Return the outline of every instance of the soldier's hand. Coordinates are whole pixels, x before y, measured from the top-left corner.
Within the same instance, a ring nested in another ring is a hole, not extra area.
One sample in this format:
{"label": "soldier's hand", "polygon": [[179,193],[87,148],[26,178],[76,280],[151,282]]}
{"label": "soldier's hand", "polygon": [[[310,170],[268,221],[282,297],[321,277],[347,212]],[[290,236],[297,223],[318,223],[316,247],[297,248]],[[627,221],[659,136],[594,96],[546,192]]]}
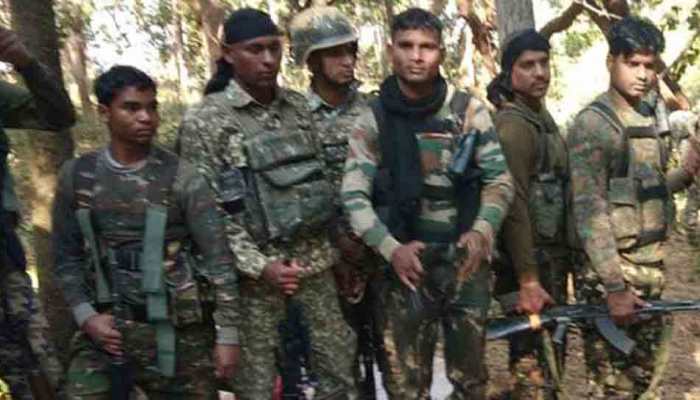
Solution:
{"label": "soldier's hand", "polygon": [[629,290],[611,293],[607,294],[607,301],[608,309],[613,320],[618,325],[625,325],[634,323],[637,320],[635,312],[638,308],[645,307],[649,305]]}
{"label": "soldier's hand", "polygon": [[541,285],[537,279],[520,283],[518,302],[515,309],[520,313],[529,314],[539,314],[545,306],[554,304],[553,299]]}
{"label": "soldier's hand", "polygon": [[457,281],[461,283],[466,281],[472,273],[474,273],[480,266],[485,259],[490,261],[491,255],[491,245],[490,241],[485,235],[480,232],[472,230],[462,234],[457,244],[458,247],[467,249],[468,255],[466,259],[464,260],[457,273]]}
{"label": "soldier's hand", "polygon": [[263,277],[271,284],[278,288],[284,295],[291,296],[298,290],[300,282],[300,275],[305,269],[295,260],[288,262],[281,260],[277,260],[267,265],[263,271]]}
{"label": "soldier's hand", "polygon": [[424,273],[422,265],[419,258],[420,253],[425,247],[425,243],[418,241],[412,241],[395,249],[391,256],[391,263],[395,272],[399,278],[401,282],[414,292],[419,285]]}
{"label": "soldier's hand", "polygon": [[0,61],[3,62],[9,63],[17,68],[21,68],[29,64],[32,60],[32,56],[24,45],[13,31],[0,27]]}
{"label": "soldier's hand", "polygon": [[215,365],[215,374],[216,378],[228,380],[234,376],[240,356],[240,345],[228,345],[218,344],[214,348],[213,357]]}
{"label": "soldier's hand", "polygon": [[107,352],[118,357],[122,355],[122,335],[115,327],[114,316],[107,314],[96,314],[85,321],[81,328],[90,338]]}

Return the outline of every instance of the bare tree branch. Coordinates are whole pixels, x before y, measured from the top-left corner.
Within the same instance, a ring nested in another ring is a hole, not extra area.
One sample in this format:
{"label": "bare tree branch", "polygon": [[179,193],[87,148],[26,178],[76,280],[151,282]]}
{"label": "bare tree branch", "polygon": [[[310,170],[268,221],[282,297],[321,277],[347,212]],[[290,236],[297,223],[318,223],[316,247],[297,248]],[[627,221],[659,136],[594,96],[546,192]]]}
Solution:
{"label": "bare tree branch", "polygon": [[556,33],[561,32],[570,28],[576,19],[584,10],[584,6],[575,0],[563,13],[546,24],[539,32],[548,39]]}

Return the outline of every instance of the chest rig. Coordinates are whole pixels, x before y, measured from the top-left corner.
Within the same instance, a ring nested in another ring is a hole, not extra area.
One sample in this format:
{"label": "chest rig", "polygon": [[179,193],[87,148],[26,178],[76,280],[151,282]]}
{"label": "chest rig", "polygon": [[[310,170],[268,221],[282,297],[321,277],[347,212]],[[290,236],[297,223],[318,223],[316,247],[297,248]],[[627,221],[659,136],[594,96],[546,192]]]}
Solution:
{"label": "chest rig", "polygon": [[668,157],[664,142],[655,125],[645,126],[625,126],[612,108],[597,100],[588,107],[605,118],[623,138],[623,156],[611,166],[608,183],[608,200],[610,204],[610,220],[618,249],[629,251],[653,243],[664,241],[667,237],[669,224],[673,212],[664,172]]}
{"label": "chest rig", "polygon": [[[276,129],[267,129],[252,115],[243,109],[236,113],[244,135],[243,145],[248,162],[248,168],[243,173],[245,179],[244,200],[247,224],[255,240],[262,244],[273,241],[290,241],[300,232],[319,232],[336,213],[332,206],[333,196],[333,189],[326,175],[321,146],[315,132],[300,127],[294,128],[280,127]],[[286,125],[303,118],[291,105],[284,105],[280,118]]]}
{"label": "chest rig", "polygon": [[[76,161],[73,175],[76,216],[90,255],[97,309],[111,308],[117,319],[124,318],[152,324],[156,331],[157,357],[157,369],[165,376],[174,376],[176,362],[175,327],[203,321],[197,283],[194,279],[192,258],[188,251],[182,248],[184,235],[168,233],[168,221],[182,218],[179,210],[175,209],[172,192],[179,162],[176,156],[155,148],[153,157],[161,161],[153,174],[159,179],[147,182],[146,201],[142,211],[133,201],[133,212],[109,211],[109,205],[99,204],[105,195],[95,191],[99,168],[98,163],[99,153],[95,152],[87,154]],[[101,221],[122,218],[123,224],[131,233],[117,231],[103,232],[96,221],[99,216]],[[137,240],[119,240],[138,233]]]}
{"label": "chest rig", "polygon": [[545,121],[519,105],[511,103],[498,112],[499,116],[513,115],[523,119],[536,128],[535,159],[536,169],[530,178],[528,197],[528,210],[531,221],[536,245],[546,245],[565,244],[567,239],[566,226],[566,190],[568,182],[567,152],[565,143],[553,120]]}

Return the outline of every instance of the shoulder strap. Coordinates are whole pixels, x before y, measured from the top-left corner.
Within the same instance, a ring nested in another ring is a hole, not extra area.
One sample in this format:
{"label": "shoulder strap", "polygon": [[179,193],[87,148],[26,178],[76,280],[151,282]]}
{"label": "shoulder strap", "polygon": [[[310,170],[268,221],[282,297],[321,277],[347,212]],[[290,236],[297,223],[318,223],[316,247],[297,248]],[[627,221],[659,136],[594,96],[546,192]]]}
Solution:
{"label": "shoulder strap", "polygon": [[624,125],[615,111],[602,101],[596,100],[590,104],[585,108],[592,110],[600,115],[611,124],[611,126],[615,129],[622,135],[623,145],[626,150],[624,158],[615,171],[615,177],[623,177],[628,176],[630,159],[632,158],[630,153],[632,149],[629,145],[629,138]]}
{"label": "shoulder strap", "polygon": [[92,217],[92,211],[94,196],[93,188],[94,189],[97,165],[98,152],[96,151],[82,156],[75,161],[73,173],[74,206],[79,227],[90,253],[92,264],[96,274],[95,279],[97,302],[102,304],[111,302],[111,295],[106,276],[102,266],[99,246],[96,235],[93,228]]}

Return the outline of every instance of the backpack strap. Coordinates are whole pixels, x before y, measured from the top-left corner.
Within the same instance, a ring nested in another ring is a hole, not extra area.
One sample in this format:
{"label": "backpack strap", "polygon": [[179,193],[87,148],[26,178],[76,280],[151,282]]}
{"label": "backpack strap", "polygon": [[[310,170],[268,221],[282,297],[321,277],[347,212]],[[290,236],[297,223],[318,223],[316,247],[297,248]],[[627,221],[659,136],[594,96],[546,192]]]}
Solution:
{"label": "backpack strap", "polygon": [[153,148],[159,153],[155,156],[162,161],[157,179],[165,185],[149,184],[147,191],[148,205],[146,209],[144,236],[140,264],[143,272],[142,283],[142,289],[146,295],[146,309],[148,321],[154,324],[156,329],[157,361],[158,370],[164,375],[170,377],[174,376],[176,363],[175,348],[176,344],[174,327],[168,314],[168,299],[164,275],[164,253],[168,214],[167,201],[171,194],[179,168],[179,160],[176,156],[162,150]]}
{"label": "backpack strap", "polygon": [[100,250],[93,226],[92,219],[92,211],[94,196],[94,188],[97,165],[98,152],[91,152],[77,159],[74,165],[73,174],[74,206],[79,227],[84,239],[87,243],[95,273],[97,303],[102,304],[111,302],[111,295],[106,275],[101,262]]}

